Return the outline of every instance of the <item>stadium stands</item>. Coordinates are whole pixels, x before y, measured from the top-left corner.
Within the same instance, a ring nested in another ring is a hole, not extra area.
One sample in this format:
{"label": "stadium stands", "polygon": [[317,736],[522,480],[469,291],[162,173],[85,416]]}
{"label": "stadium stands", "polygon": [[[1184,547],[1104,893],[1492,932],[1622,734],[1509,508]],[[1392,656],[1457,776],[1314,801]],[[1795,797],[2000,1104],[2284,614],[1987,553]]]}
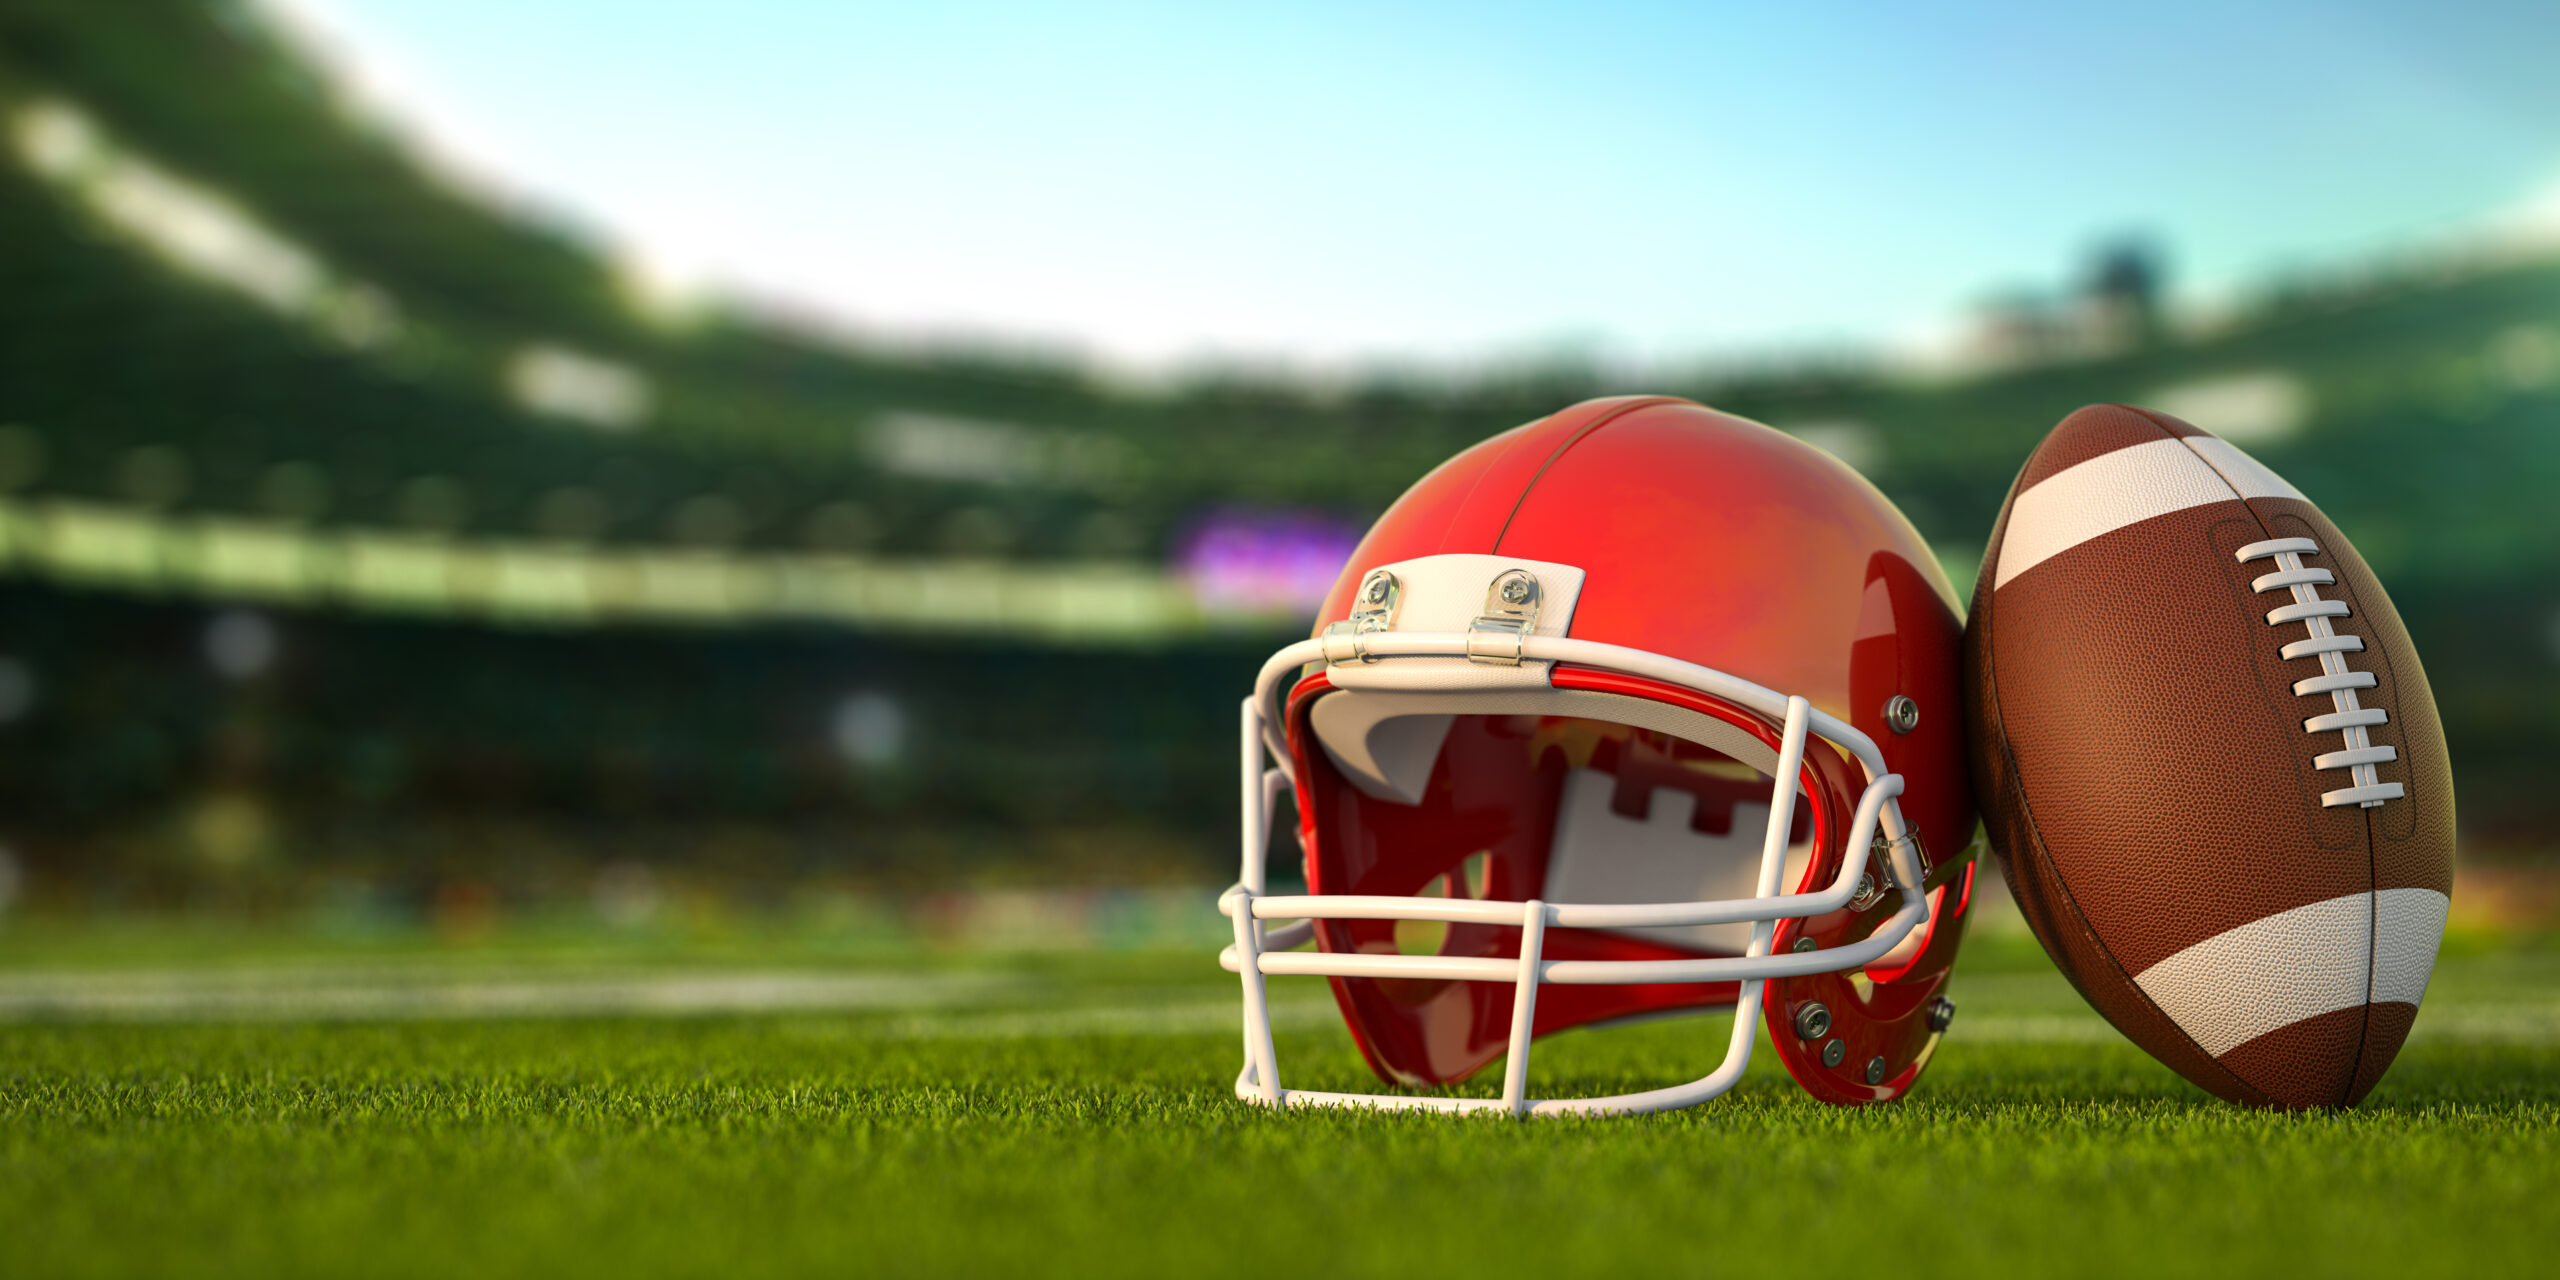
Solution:
{"label": "stadium stands", "polygon": [[[1033,358],[866,349],[743,312],[653,316],[601,253],[443,178],[335,101],[327,81],[237,3],[34,1],[0,14],[0,832],[60,885],[187,883],[154,848],[220,846],[221,812],[247,813],[280,864],[360,862],[404,830],[542,826],[554,861],[602,858],[630,832],[755,819],[806,836],[786,862],[935,873],[935,848],[1034,849],[1027,831],[1106,831],[1123,868],[1218,859],[1228,709],[1262,642],[1303,625],[1309,575],[1412,477],[1459,446],[1592,393],[1669,389],[1790,429],[1855,463],[1901,503],[1964,580],[2018,459],[2058,416],[2092,399],[2143,399],[2230,434],[2319,498],[2395,588],[2443,700],[2474,834],[2513,836],[2560,755],[2545,727],[2560,694],[2560,251],[2551,240],[2436,253],[2282,288],[2209,324],[2116,311],[2151,280],[2120,259],[2091,296],[2001,317],[1962,360],[1926,369],[1842,359],[1621,386],[1566,368],[1468,380],[1382,374],[1345,389],[1212,375],[1145,390]],[[271,660],[226,673],[211,636],[269,629]]]}

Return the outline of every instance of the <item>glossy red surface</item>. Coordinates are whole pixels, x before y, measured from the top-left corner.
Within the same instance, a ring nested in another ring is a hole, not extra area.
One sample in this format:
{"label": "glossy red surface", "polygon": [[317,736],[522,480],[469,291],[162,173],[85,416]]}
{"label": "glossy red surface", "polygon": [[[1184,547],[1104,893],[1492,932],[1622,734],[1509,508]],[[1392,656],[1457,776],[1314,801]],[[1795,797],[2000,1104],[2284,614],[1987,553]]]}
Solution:
{"label": "glossy red surface", "polygon": [[[1969,841],[1975,817],[1962,762],[1955,597],[1927,547],[1886,498],[1842,463],[1779,432],[1679,400],[1633,397],[1589,402],[1483,442],[1424,477],[1378,521],[1345,568],[1319,617],[1342,618],[1357,582],[1374,566],[1448,551],[1505,554],[1575,565],[1587,573],[1569,634],[1705,665],[1808,700],[1866,732],[1907,784],[1901,808],[1934,857],[1953,855]],[[1317,675],[1294,691],[1290,727],[1311,888],[1317,892],[1417,893],[1479,851],[1499,870],[1480,896],[1514,900],[1538,894],[1561,788],[1563,756],[1531,740],[1593,723],[1549,718],[1516,734],[1484,717],[1462,718],[1420,807],[1378,804],[1339,781],[1323,751],[1308,749],[1303,710],[1330,687]],[[1963,889],[1915,962],[1862,994],[1846,974],[1772,983],[1770,1021],[1787,1065],[1817,1096],[1848,1103],[1898,1095],[1927,1047],[1926,1008],[1960,939]],[[1508,985],[1334,980],[1337,994],[1373,1067],[1390,1080],[1436,1083],[1475,1071],[1502,1051],[1512,998]],[[1634,1012],[1732,1001],[1732,984],[1681,987],[1546,987],[1538,998],[1537,1033]],[[1834,750],[1808,751],[1807,816],[1836,845],[1865,778]],[[1593,763],[1627,779],[1704,749],[1612,726],[1570,730],[1595,741]],[[1553,683],[1651,697],[1743,723],[1772,743],[1777,729],[1755,714],[1673,687],[1567,667]],[[1818,998],[1836,1011],[1853,1056],[1833,1070],[1788,1030],[1786,1002]],[[1648,959],[1690,954],[1622,935],[1551,930],[1549,954]],[[1451,927],[1440,949],[1449,954],[1516,955],[1518,930]],[[1318,938],[1329,951],[1394,947],[1392,924],[1325,925]],[[1890,912],[1890,902],[1861,915],[1807,922],[1803,930],[1827,947],[1862,937]],[[1730,811],[1735,799],[1685,767],[1656,774],[1697,794],[1701,813]],[[1902,736],[1885,726],[1885,704],[1897,693],[1919,703],[1919,726]],[[1844,851],[1827,848],[1807,880],[1825,881]],[[1886,1057],[1886,1083],[1865,1085],[1866,1061]]]}
{"label": "glossy red surface", "polygon": [[1425,476],[1385,512],[1355,549],[1345,571],[1329,593],[1317,617],[1324,621],[1347,616],[1351,592],[1369,567],[1433,553],[1492,551],[1528,489],[1567,447],[1592,430],[1630,412],[1650,406],[1686,404],[1663,397],[1624,397],[1591,401],[1500,434],[1467,449]]}

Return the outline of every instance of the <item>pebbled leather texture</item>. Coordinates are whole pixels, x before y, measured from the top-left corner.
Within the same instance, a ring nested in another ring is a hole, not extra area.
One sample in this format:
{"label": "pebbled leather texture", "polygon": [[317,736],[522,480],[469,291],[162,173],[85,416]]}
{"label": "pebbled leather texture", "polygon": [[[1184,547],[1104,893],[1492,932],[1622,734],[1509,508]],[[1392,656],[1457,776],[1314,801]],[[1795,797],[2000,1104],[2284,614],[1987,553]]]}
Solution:
{"label": "pebbled leather texture", "polygon": [[[2451,890],[2453,793],[2439,726],[2416,654],[2380,586],[2343,536],[2307,501],[2291,495],[2205,502],[2136,521],[2050,554],[2001,585],[1994,572],[2021,492],[2110,451],[2204,434],[2184,422],[2120,406],[2094,406],[2065,418],[2021,471],[1988,547],[1965,638],[1965,701],[1978,801],[2021,911],[2065,975],[2122,1032],[2190,1080],[2235,1103],[2292,1107],[2352,1104],[2372,1089],[2407,1035],[2415,1004],[2367,1001],[2376,965],[2422,989],[2442,914],[2381,911],[2375,889]],[[2307,734],[2301,720],[2331,710],[2327,696],[2297,697],[2291,683],[2320,671],[2318,658],[2282,659],[2278,649],[2306,631],[2264,621],[2290,595],[2251,589],[2271,562],[2238,563],[2233,552],[2248,543],[2283,536],[2314,537],[2322,551],[2303,560],[2338,576],[2320,595],[2351,605],[2334,629],[2367,641],[2346,663],[2378,678],[2361,702],[2391,712],[2372,740],[2400,748],[2380,777],[2403,782],[2408,794],[2377,809],[2322,807],[2320,793],[2348,784],[2345,772],[2313,769],[2312,756],[2343,747],[2338,733]],[[2199,1043],[2236,1024],[2274,1028],[2237,1045]],[[2226,988],[2197,956],[2239,957]],[[2255,1001],[2256,1018],[2233,1018],[2232,1001]]]}

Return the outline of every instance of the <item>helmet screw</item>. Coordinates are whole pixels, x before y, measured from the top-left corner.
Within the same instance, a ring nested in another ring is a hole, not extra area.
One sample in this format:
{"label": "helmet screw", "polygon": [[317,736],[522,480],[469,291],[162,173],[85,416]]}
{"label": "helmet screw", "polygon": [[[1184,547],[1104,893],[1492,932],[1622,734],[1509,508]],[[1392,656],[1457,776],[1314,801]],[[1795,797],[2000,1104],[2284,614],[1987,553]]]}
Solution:
{"label": "helmet screw", "polygon": [[1371,604],[1384,603],[1390,591],[1390,580],[1382,574],[1371,579],[1365,591],[1365,597]]}
{"label": "helmet screw", "polygon": [[1527,600],[1531,591],[1529,583],[1524,579],[1515,577],[1505,582],[1500,590],[1500,598],[1509,604],[1520,604]]}
{"label": "helmet screw", "polygon": [[1822,1053],[1822,1063],[1827,1068],[1838,1068],[1844,1060],[1846,1053],[1845,1042],[1839,1039],[1832,1039],[1825,1044]]}
{"label": "helmet screw", "polygon": [[1955,1012],[1955,1007],[1952,1001],[1942,996],[1932,998],[1928,1007],[1928,1025],[1932,1032],[1944,1032],[1951,1023]]}
{"label": "helmet screw", "polygon": [[1872,1086],[1882,1084],[1887,1073],[1887,1063],[1884,1057],[1876,1056],[1868,1063],[1865,1072],[1866,1082]]}
{"label": "helmet screw", "polygon": [[1898,735],[1911,733],[1919,722],[1919,709],[1915,701],[1907,695],[1897,694],[1889,699],[1884,710],[1884,719],[1888,727]]}
{"label": "helmet screw", "polygon": [[1809,1041],[1821,1039],[1829,1033],[1832,1025],[1832,1015],[1825,1005],[1819,1002],[1809,1002],[1799,1008],[1794,1018],[1794,1027],[1801,1039]]}
{"label": "helmet screw", "polygon": [[1818,949],[1820,943],[1808,936],[1801,936],[1791,945],[1791,951],[1800,953],[1812,951]]}

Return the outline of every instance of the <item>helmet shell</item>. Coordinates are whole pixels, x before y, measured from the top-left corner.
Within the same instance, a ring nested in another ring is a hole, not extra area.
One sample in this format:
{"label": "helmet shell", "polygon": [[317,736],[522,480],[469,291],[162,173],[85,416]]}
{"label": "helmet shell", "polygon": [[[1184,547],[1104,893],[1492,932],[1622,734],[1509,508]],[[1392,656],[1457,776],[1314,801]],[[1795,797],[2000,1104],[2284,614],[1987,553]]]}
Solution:
{"label": "helmet shell", "polygon": [[[1347,616],[1357,584],[1374,567],[1442,553],[1486,553],[1573,565],[1585,571],[1569,634],[1688,661],[1806,700],[1866,733],[1905,782],[1900,809],[1930,855],[1941,860],[1970,843],[1975,819],[1962,754],[1956,596],[1925,542],[1889,500],[1843,462],[1774,429],[1671,397],[1624,397],[1589,401],[1472,446],[1418,481],[1371,528],[1329,593],[1318,624]],[[1858,973],[1773,981],[1766,1008],[1781,1057],[1816,1096],[1847,1103],[1898,1096],[1934,1044],[1928,1009],[1952,960],[1971,881],[1968,866],[1947,886],[1917,951]],[[1414,836],[1456,820],[1456,810],[1397,815],[1342,786],[1308,729],[1307,709],[1330,688],[1319,672],[1293,690],[1288,724],[1311,891],[1410,895],[1448,872],[1449,842]],[[1508,1030],[1510,993],[1498,984],[1331,979],[1368,1061],[1386,1079],[1422,1084],[1460,1078],[1499,1056]],[[1507,808],[1502,826],[1517,855],[1481,896],[1534,897],[1564,764],[1547,759],[1539,769],[1490,779],[1495,793],[1450,801]],[[1539,998],[1536,1032],[1660,1009],[1732,1003],[1735,983],[1642,987],[1548,987]],[[1864,772],[1835,747],[1810,743],[1797,838],[1818,825],[1828,846],[1842,843]],[[1776,728],[1755,713],[1649,680],[1559,666],[1552,683],[1678,702],[1742,723],[1773,743]],[[1551,929],[1548,954],[1635,960],[1709,954],[1618,935]],[[1887,909],[1785,924],[1776,942],[1782,950],[1809,936],[1825,947],[1865,935]],[[1442,953],[1517,955],[1517,930],[1457,928]],[[1317,936],[1328,950],[1378,950],[1377,922],[1323,922]],[[1822,848],[1788,892],[1827,882],[1841,859],[1864,852]],[[1835,1030],[1809,1041],[1795,1034],[1795,1012],[1818,1000]],[[1461,771],[1496,748],[1456,734],[1442,768]],[[1887,710],[1898,696],[1917,704],[1918,722],[1896,733]],[[1672,748],[1630,744],[1618,764]],[[1820,1061],[1832,1039],[1844,1041],[1832,1067]],[[1882,1061],[1885,1078],[1869,1084],[1869,1064]]]}

